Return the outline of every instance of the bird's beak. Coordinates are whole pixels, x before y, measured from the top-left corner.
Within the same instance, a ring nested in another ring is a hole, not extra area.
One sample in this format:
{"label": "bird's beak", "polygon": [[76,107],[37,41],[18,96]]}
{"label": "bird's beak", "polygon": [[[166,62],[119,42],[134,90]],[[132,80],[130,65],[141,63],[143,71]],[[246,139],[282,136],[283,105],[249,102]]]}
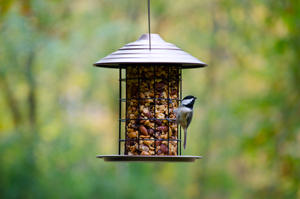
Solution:
{"label": "bird's beak", "polygon": [[197,98],[198,97],[195,97],[195,101]]}

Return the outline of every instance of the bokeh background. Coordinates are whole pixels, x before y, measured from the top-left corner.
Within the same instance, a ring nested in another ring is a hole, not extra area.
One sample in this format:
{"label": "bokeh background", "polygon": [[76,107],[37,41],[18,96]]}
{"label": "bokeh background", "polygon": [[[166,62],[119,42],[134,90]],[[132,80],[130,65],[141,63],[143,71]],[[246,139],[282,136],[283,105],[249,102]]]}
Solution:
{"label": "bokeh background", "polygon": [[300,0],[187,0],[151,0],[152,32],[158,33],[167,41],[172,43],[209,64],[207,68],[184,70],[183,93],[197,96],[194,119],[189,129],[188,146],[184,154],[205,156],[195,163],[107,163],[94,157],[99,154],[117,154],[118,110],[118,71],[92,67],[94,62],[130,42],[134,41],[142,34],[147,32],[146,0],[0,0],[0,198],[128,198],[132,199],[155,198],[254,199],[289,199],[300,198]]}

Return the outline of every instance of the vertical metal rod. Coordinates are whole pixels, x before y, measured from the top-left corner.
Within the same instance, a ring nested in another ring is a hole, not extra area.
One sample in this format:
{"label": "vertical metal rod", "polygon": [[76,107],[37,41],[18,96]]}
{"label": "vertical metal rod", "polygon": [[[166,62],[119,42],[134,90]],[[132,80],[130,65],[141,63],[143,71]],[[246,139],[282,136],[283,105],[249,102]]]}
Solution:
{"label": "vertical metal rod", "polygon": [[[156,119],[156,65],[154,65],[154,86],[153,84],[154,92],[154,118]],[[155,134],[157,126],[156,121],[156,120],[154,120],[155,124],[154,122],[154,143],[155,155],[157,154],[156,149],[156,140],[157,140],[155,136],[157,134]]]}
{"label": "vertical metal rod", "polygon": [[118,151],[119,156],[121,153],[121,127],[122,111],[122,69],[120,66],[119,73],[119,136]]}
{"label": "vertical metal rod", "polygon": [[168,68],[168,98],[167,96],[168,100],[167,98],[168,102],[168,155],[170,155],[170,147],[169,149],[170,145],[170,120],[169,122],[170,118],[169,110],[170,108],[170,96],[169,92],[170,88],[170,67],[172,66],[167,66]]}
{"label": "vertical metal rod", "polygon": [[127,72],[127,68],[125,68],[125,90],[126,88],[125,93],[125,110],[126,108],[125,113],[125,120],[126,118],[124,130],[125,132],[125,137],[124,150],[124,154],[127,155],[128,153],[127,149],[126,148],[126,143],[128,139],[127,134],[127,128],[128,124],[127,115],[128,103],[127,99],[128,101],[128,98],[127,85],[128,87],[127,78],[128,80],[127,75],[128,75]]}
{"label": "vertical metal rod", "polygon": [[[179,70],[176,66],[176,76],[175,81],[177,88],[177,98],[176,100],[178,108],[177,106],[178,109],[179,106],[179,101],[180,103],[179,96],[179,78],[180,72],[179,74]],[[177,145],[177,155],[179,155],[179,145],[180,141],[179,134],[179,125],[176,121],[177,125],[177,130],[176,134],[177,142],[176,141]],[[174,107],[173,108],[174,110]]]}
{"label": "vertical metal rod", "polygon": [[148,25],[149,39],[149,49],[151,52],[151,26],[150,23],[151,25],[150,16],[150,0],[148,0]]}
{"label": "vertical metal rod", "polygon": [[[182,68],[179,69],[180,74],[179,79],[180,77],[179,81],[180,85],[180,102],[181,104],[182,96]],[[180,155],[182,155],[182,140],[181,125],[180,128]]]}

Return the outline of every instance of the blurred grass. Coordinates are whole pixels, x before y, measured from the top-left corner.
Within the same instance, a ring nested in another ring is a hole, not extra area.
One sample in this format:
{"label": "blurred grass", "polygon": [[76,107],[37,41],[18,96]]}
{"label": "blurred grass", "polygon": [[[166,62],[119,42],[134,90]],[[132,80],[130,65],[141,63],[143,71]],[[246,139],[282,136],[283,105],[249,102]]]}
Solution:
{"label": "blurred grass", "polygon": [[238,199],[243,198],[266,198],[283,199],[300,198],[300,121],[300,71],[299,67],[300,47],[300,6],[298,1],[239,1],[235,0],[191,1],[152,0],[152,31],[158,33],[167,41],[175,44],[208,64],[208,68],[184,70],[184,95],[192,94],[198,97],[188,139],[188,147],[183,154],[203,155],[204,159],[192,164],[150,163],[107,163],[94,157],[98,154],[111,154],[117,152],[118,84],[118,71],[92,67],[92,63],[126,44],[135,40],[147,30],[145,1],[127,0],[104,0],[26,1],[9,0],[0,2],[0,191],[0,198],[205,198],[209,199],[220,198]]}

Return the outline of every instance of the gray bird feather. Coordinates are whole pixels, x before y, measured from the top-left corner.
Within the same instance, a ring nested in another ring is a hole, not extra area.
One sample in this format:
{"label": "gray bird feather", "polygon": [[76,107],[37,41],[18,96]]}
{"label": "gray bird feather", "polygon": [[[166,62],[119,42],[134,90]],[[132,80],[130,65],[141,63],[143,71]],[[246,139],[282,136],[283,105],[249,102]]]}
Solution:
{"label": "gray bird feather", "polygon": [[184,149],[186,148],[187,134],[187,129],[190,124],[192,120],[193,112],[192,110],[186,107],[182,106],[179,107],[179,108],[174,111],[176,115],[176,120],[178,124],[180,124],[184,131]]}

